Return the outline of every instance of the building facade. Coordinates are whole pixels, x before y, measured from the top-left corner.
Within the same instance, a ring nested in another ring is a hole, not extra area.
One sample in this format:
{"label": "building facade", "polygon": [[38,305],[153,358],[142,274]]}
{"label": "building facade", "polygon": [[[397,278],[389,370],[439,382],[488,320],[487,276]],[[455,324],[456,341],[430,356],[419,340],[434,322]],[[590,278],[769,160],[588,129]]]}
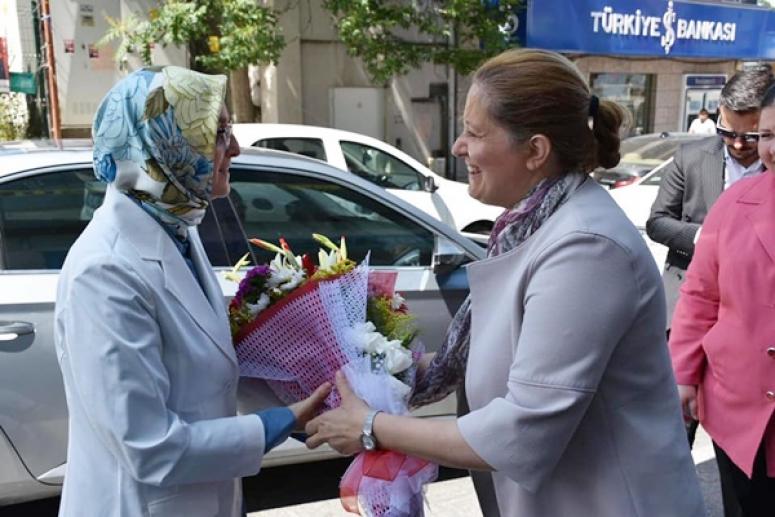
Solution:
{"label": "building facade", "polygon": [[[514,14],[511,35],[515,45],[551,49],[569,56],[586,76],[597,96],[618,101],[631,111],[633,122],[630,134],[685,130],[703,107],[715,115],[721,89],[726,80],[749,61],[775,60],[775,11],[746,2],[696,2],[680,0],[527,0],[522,11]],[[350,57],[338,39],[329,13],[320,7],[320,2],[303,2],[287,11],[282,22],[287,38],[294,41],[285,51],[279,66],[266,69],[260,84],[263,122],[290,122],[334,127],[366,133],[391,143],[454,179],[465,180],[465,168],[459,160],[448,160],[451,145],[461,128],[459,122],[470,81],[446,67],[427,65],[385,85],[373,85],[358,59]]]}
{"label": "building facade", "polygon": [[[40,27],[40,2],[36,0],[0,0],[0,11],[3,21],[0,31],[0,38],[7,42],[9,68],[11,72],[30,73],[35,76],[42,103],[46,104],[48,94],[45,70],[45,47],[49,44],[53,47],[62,137],[89,137],[92,120],[99,102],[117,80],[140,65],[139,59],[131,58],[121,66],[114,61],[115,44],[100,42],[110,26],[107,17],[119,20],[128,16],[148,12],[158,2],[146,0],[93,0],[89,1],[65,0],[50,1],[51,41]],[[170,47],[164,48],[159,47],[152,50],[155,64],[188,65],[187,49]],[[8,90],[8,85],[0,78],[0,92]]]}
{"label": "building facade", "polygon": [[[679,0],[573,0],[530,0],[523,18],[526,24],[526,45],[556,50],[570,56],[588,77],[593,90],[601,97],[619,101],[630,109],[634,120],[633,133],[686,131],[701,108],[716,114],[720,91],[726,79],[750,61],[770,61],[775,59],[775,13],[769,8],[731,2],[694,2]],[[558,13],[562,13],[563,30],[557,31]]]}
{"label": "building facade", "polygon": [[[685,130],[701,108],[716,112],[720,90],[727,78],[747,62],[775,59],[775,10],[740,3],[669,0],[526,0],[523,10],[513,16],[510,33],[515,45],[557,50],[575,61],[599,97],[616,100],[629,108],[634,120],[632,134]],[[470,81],[446,66],[428,64],[383,84],[373,84],[359,58],[350,56],[337,34],[331,14],[317,1],[269,0],[282,14],[280,20],[287,45],[277,65],[249,68],[249,88],[231,91],[237,100],[254,104],[262,122],[294,123],[332,127],[360,132],[384,140],[451,178],[465,180],[465,167],[458,161],[449,159],[451,146],[460,130],[460,119]],[[147,12],[158,3],[153,0],[57,0],[51,3],[52,39],[57,69],[58,94],[64,136],[86,136],[99,100],[120,77],[141,64],[133,58],[119,67],[113,58],[114,47],[97,45],[109,27],[106,16],[118,19]],[[0,0],[0,12],[16,14],[18,29],[5,29],[11,70],[30,71],[36,65],[30,0]],[[188,64],[186,49],[156,47],[153,51],[154,64]],[[251,122],[253,115],[236,121]]]}

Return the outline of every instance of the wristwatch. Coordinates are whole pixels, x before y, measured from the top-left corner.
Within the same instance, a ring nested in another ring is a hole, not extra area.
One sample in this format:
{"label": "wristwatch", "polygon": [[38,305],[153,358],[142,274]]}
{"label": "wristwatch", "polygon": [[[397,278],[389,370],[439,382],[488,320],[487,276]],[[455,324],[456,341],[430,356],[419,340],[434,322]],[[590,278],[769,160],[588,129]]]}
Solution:
{"label": "wristwatch", "polygon": [[369,451],[375,450],[377,445],[375,436],[373,434],[373,425],[376,415],[382,410],[371,410],[367,415],[364,422],[360,439],[364,450]]}

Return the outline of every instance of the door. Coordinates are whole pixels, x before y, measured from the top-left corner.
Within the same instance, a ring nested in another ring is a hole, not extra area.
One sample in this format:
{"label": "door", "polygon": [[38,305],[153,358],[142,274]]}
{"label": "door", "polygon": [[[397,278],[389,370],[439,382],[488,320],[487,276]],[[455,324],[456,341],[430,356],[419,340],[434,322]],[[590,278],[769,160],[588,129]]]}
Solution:
{"label": "door", "polygon": [[105,187],[96,182],[90,166],[85,165],[66,171],[53,171],[9,179],[0,184],[0,243],[2,247],[0,258],[0,322],[0,331],[5,337],[0,343],[0,378],[2,382],[0,393],[0,426],[17,451],[29,473],[37,479],[66,461],[67,413],[64,389],[54,349],[53,334],[53,315],[58,272],[70,247],[89,221],[94,210],[102,201]]}
{"label": "door", "polygon": [[[54,305],[59,272],[70,247],[86,226],[104,199],[105,185],[95,179],[90,163],[62,169],[43,170],[5,178],[0,184],[0,426],[31,476],[47,483],[61,484],[64,471],[61,467],[66,461],[67,433],[67,409],[63,383],[54,347]],[[206,250],[214,265],[226,267],[233,262],[238,244],[243,250],[246,243],[225,243],[221,237],[229,221],[221,223],[209,212],[199,230]],[[36,483],[25,476],[14,481],[14,493],[31,495]],[[7,473],[0,470],[2,483],[7,481]],[[227,216],[233,213],[227,205],[223,211]],[[30,488],[20,488],[24,483],[31,484]],[[4,488],[0,482],[0,497]]]}

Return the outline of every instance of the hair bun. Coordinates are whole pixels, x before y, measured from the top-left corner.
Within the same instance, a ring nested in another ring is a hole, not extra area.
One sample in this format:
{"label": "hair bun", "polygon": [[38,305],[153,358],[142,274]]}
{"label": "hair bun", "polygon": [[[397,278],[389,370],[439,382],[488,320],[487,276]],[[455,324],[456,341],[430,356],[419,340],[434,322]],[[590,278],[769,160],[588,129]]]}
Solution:
{"label": "hair bun", "polygon": [[599,105],[598,116],[596,117],[593,131],[596,142],[596,160],[598,165],[604,168],[611,168],[616,166],[620,160],[620,136],[619,132],[620,128],[624,123],[629,121],[629,114],[619,104],[606,100],[602,100]]}

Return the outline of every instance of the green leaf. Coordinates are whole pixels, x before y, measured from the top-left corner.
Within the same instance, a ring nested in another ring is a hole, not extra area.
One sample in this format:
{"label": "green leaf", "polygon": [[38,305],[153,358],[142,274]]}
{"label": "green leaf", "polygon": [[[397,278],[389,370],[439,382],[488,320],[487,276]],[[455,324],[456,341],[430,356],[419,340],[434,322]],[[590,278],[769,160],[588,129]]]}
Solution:
{"label": "green leaf", "polygon": [[387,2],[375,0],[324,0],[323,5],[335,16],[340,38],[348,49],[348,53],[363,60],[367,70],[375,82],[384,83],[392,77],[401,75],[426,63],[449,64],[462,74],[469,74],[483,61],[507,48],[509,44],[500,28],[519,4],[516,0],[501,0],[498,8],[489,8],[480,0],[454,0],[422,2]]}
{"label": "green leaf", "polygon": [[[381,0],[323,0],[323,5],[332,15],[341,40],[350,54],[362,60],[369,74],[376,83],[384,83],[392,77],[402,75],[426,63],[447,64],[462,74],[468,74],[486,59],[506,49],[509,44],[500,28],[520,3],[516,0],[500,0],[498,8],[489,8],[480,0],[385,1]],[[286,44],[278,19],[281,12],[254,0],[167,0],[160,3],[151,19],[141,19],[130,14],[119,20],[108,18],[109,28],[101,42],[119,41],[115,59],[123,66],[128,54],[139,54],[145,65],[152,65],[151,45],[187,45],[197,66],[213,73],[239,69],[254,64],[277,63]],[[219,36],[220,50],[214,53],[210,51],[206,41],[209,36]]]}

